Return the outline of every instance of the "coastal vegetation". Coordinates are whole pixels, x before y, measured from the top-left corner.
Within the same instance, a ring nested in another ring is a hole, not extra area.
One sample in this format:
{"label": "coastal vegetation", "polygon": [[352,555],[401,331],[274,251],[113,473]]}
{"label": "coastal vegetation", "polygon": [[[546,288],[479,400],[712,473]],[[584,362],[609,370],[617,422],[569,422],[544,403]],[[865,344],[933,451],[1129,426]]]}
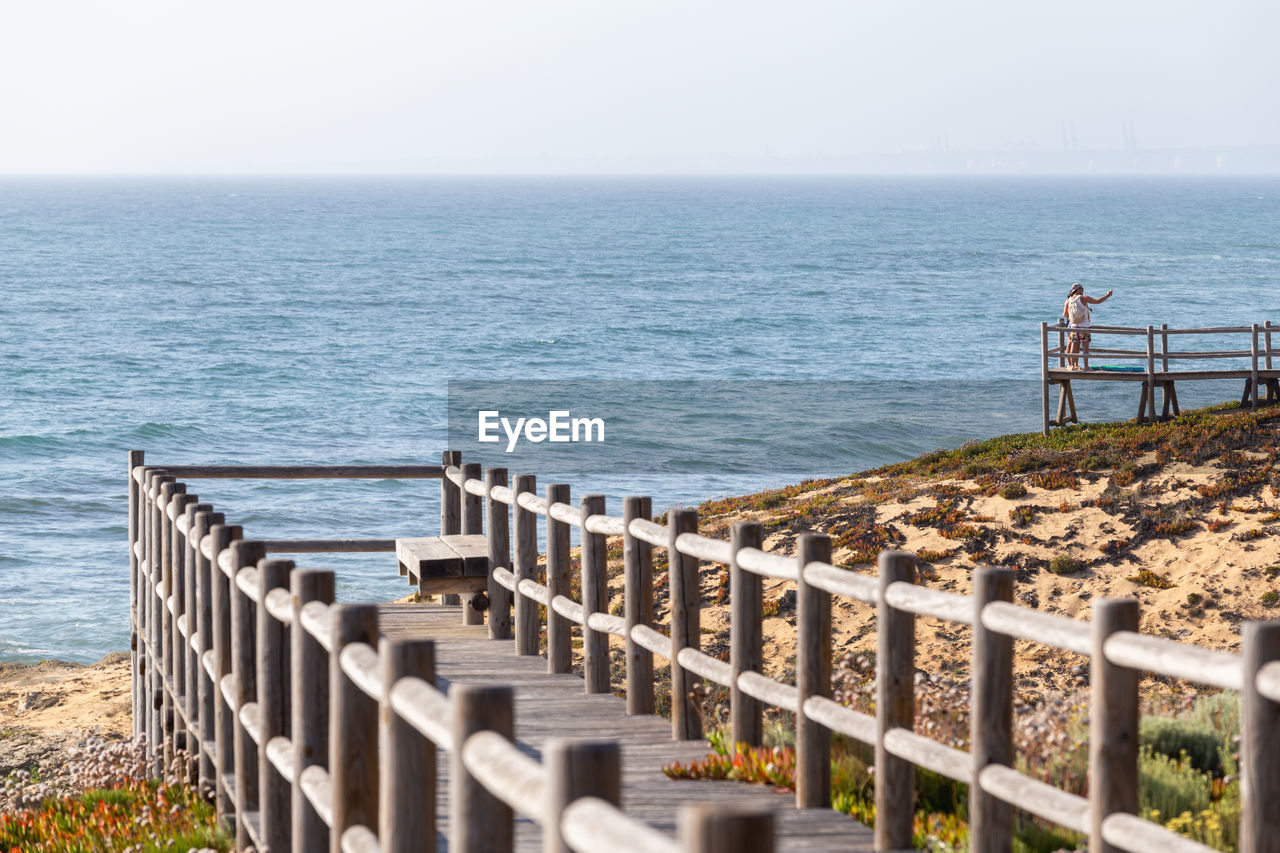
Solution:
{"label": "coastal vegetation", "polygon": [[[1223,851],[1237,850],[1240,798],[1236,746],[1239,734],[1239,699],[1233,694],[1211,695],[1147,701],[1140,729],[1140,814],[1179,833]],[[1018,770],[1059,789],[1084,796],[1088,795],[1088,691],[1079,689],[1015,701],[1014,733]],[[708,738],[712,751],[705,759],[663,767],[671,778],[734,780],[770,785],[782,792],[795,791],[794,726],[789,714],[777,713],[766,728],[765,745],[758,747],[732,743],[722,702],[703,701],[704,719],[713,723]],[[968,848],[968,786],[919,767],[916,772],[915,847],[942,853]],[[915,731],[960,750],[969,747],[969,684],[944,673],[917,676]],[[875,822],[873,757],[870,747],[842,736],[835,736],[832,749],[832,807],[871,827]],[[838,662],[832,690],[836,700],[865,713],[874,713],[874,655],[848,653]],[[1080,848],[1088,839],[1020,812],[1015,821],[1014,850],[1033,853]]]}
{"label": "coastal vegetation", "polygon": [[112,850],[127,850],[136,853],[159,853],[176,850],[225,851],[231,848],[231,838],[217,826],[214,807],[192,787],[171,779],[161,781],[145,779],[145,752],[140,744],[94,739],[75,751],[68,762],[46,778],[39,770],[18,769],[4,780],[0,812],[0,851],[22,851],[26,853],[95,853]]}
{"label": "coastal vegetation", "polygon": [[[901,548],[919,555],[921,583],[967,593],[969,573],[980,564],[1015,568],[1018,603],[1085,619],[1094,596],[1138,597],[1143,607],[1143,631],[1215,648],[1234,649],[1244,619],[1272,618],[1280,599],[1280,527],[1280,408],[1251,411],[1217,405],[1151,427],[1125,423],[1072,426],[1052,433],[1002,436],[855,475],[704,503],[699,509],[704,532],[716,533],[742,517],[761,521],[769,535],[765,548],[786,552],[804,529],[832,535],[836,563],[855,571],[870,571],[881,548]],[[1240,803],[1236,748],[1239,732],[1238,696],[1162,677],[1142,681],[1144,702],[1140,757],[1140,809],[1144,817],[1222,851],[1236,850]],[[1018,641],[1015,707],[1018,770],[1068,792],[1087,795],[1088,663],[1073,655]],[[915,731],[956,748],[968,747],[968,629],[921,618],[918,628]],[[698,691],[713,751],[703,760],[664,768],[673,777],[741,780],[794,789],[793,721],[786,712],[771,713],[764,747],[730,743],[725,690],[704,684]],[[874,612],[836,605],[834,698],[858,710],[874,714]],[[922,769],[917,770],[916,846],[945,851],[967,848],[967,787]],[[837,735],[833,744],[833,807],[871,826],[875,822],[873,757],[867,746]],[[777,622],[766,621],[766,671],[786,681],[794,675],[794,643],[781,589],[766,587],[766,608],[775,603]],[[1038,851],[1078,848],[1087,840],[1018,812],[1015,850]],[[704,649],[727,659],[728,624],[714,610],[731,592],[722,590],[703,601]]]}

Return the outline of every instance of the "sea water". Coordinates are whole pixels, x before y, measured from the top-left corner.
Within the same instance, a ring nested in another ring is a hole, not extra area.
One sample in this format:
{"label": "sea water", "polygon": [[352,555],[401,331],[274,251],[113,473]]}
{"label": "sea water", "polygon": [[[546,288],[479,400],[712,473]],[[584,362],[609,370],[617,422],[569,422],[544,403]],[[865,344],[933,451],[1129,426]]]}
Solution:
{"label": "sea water", "polygon": [[[686,454],[679,463],[585,484],[611,495],[649,493],[658,507],[819,476],[853,472],[973,438],[1039,428],[1039,322],[1057,320],[1070,282],[1116,296],[1095,310],[1095,323],[1186,326],[1280,321],[1280,179],[761,179],[3,179],[0,190],[0,660],[91,659],[128,646],[125,452],[142,448],[152,463],[434,463],[446,443],[448,380],[769,380],[772,388],[802,379],[798,411],[854,399],[842,429],[821,441],[798,441],[786,427],[740,441],[758,463],[726,474],[721,456]],[[391,537],[434,533],[439,511],[435,481],[208,481],[192,481],[192,488],[255,537]],[[406,591],[388,555],[308,555],[301,563],[336,569],[345,600],[386,599]],[[1094,383],[1074,395],[1085,419],[1127,417],[1137,410],[1134,386],[1103,391]],[[697,411],[697,420],[734,442],[733,422],[752,421],[755,406]],[[1180,387],[1183,406],[1238,396],[1237,382]],[[784,470],[766,464],[772,453],[791,460]]]}

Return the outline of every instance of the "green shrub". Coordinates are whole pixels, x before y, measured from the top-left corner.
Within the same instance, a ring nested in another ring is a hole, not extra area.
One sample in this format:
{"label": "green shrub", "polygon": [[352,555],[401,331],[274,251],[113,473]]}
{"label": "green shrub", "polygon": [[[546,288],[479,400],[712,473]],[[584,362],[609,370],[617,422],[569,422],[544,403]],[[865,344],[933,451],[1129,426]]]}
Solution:
{"label": "green shrub", "polygon": [[1006,470],[1013,473],[1025,473],[1038,470],[1048,466],[1051,462],[1034,454],[1024,454],[1008,460],[1005,466]]}
{"label": "green shrub", "polygon": [[1269,590],[1260,597],[1260,601],[1264,606],[1271,607],[1275,607],[1280,601],[1280,593],[1274,590]]}
{"label": "green shrub", "polygon": [[786,502],[786,496],[776,491],[762,492],[754,502],[755,508],[762,510],[774,509],[782,505]]}
{"label": "green shrub", "polygon": [[1027,494],[1027,489],[1023,484],[1016,482],[1010,482],[1000,487],[998,493],[1002,498],[1011,499],[1015,499],[1023,497]]}
{"label": "green shrub", "polygon": [[1127,578],[1130,582],[1156,589],[1170,589],[1176,585],[1166,575],[1162,575],[1148,569],[1139,569],[1137,574]]}
{"label": "green shrub", "polygon": [[1224,775],[1219,751],[1223,744],[1223,737],[1211,724],[1189,719],[1156,716],[1142,718],[1140,726],[1140,742],[1142,746],[1170,758],[1177,759],[1184,756],[1196,770],[1216,776]]}
{"label": "green shrub", "polygon": [[1210,776],[1195,769],[1189,760],[1179,760],[1144,746],[1139,752],[1139,795],[1140,813],[1146,815],[1152,812],[1158,812],[1161,823],[1186,812],[1198,814],[1208,809],[1211,801],[1212,780]]}
{"label": "green shrub", "polygon": [[[1230,745],[1240,732],[1240,695],[1234,692],[1225,692],[1198,697],[1189,709],[1178,715],[1181,719],[1191,721],[1209,727],[1218,732],[1223,745]],[[1226,773],[1234,775],[1236,772],[1231,761],[1223,761],[1222,765]]]}
{"label": "green shrub", "polygon": [[1058,575],[1069,575],[1078,572],[1083,566],[1083,562],[1076,558],[1066,555],[1058,555],[1051,559],[1049,566],[1049,571]]}

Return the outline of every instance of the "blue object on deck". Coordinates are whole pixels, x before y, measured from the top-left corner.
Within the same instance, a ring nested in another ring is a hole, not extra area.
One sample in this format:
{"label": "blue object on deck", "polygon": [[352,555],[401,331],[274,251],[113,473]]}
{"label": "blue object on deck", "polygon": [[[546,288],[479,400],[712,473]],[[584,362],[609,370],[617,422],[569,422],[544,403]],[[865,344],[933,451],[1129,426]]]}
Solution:
{"label": "blue object on deck", "polygon": [[1136,372],[1140,373],[1145,372],[1145,368],[1138,366],[1125,366],[1101,365],[1093,368],[1098,370],[1122,372]]}

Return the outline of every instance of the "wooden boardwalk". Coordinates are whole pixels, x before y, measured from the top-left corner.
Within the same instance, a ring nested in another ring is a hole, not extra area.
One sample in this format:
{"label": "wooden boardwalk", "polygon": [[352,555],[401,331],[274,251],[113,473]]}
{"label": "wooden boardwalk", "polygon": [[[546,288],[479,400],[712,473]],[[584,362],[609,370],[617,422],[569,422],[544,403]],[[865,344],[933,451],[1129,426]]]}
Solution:
{"label": "wooden boardwalk", "polygon": [[[775,812],[779,851],[853,851],[874,850],[872,830],[830,809],[795,810],[793,794],[778,792],[766,786],[741,783],[668,779],[661,771],[662,765],[704,757],[710,749],[705,741],[672,741],[670,721],[654,716],[626,716],[624,700],[613,695],[586,695],[582,678],[572,674],[548,675],[546,658],[516,655],[513,641],[489,640],[484,626],[463,626],[460,607],[391,604],[380,607],[380,629],[389,637],[428,637],[435,640],[437,681],[442,690],[452,683],[486,683],[510,685],[515,689],[515,734],[518,747],[540,759],[542,745],[550,738],[619,739],[622,744],[623,776],[622,808],[626,813],[674,836],[678,808],[695,803],[717,803],[767,808]],[[448,828],[448,761],[438,761],[440,785],[438,850],[445,851]],[[541,831],[531,820],[516,817],[516,850],[541,851]]]}

